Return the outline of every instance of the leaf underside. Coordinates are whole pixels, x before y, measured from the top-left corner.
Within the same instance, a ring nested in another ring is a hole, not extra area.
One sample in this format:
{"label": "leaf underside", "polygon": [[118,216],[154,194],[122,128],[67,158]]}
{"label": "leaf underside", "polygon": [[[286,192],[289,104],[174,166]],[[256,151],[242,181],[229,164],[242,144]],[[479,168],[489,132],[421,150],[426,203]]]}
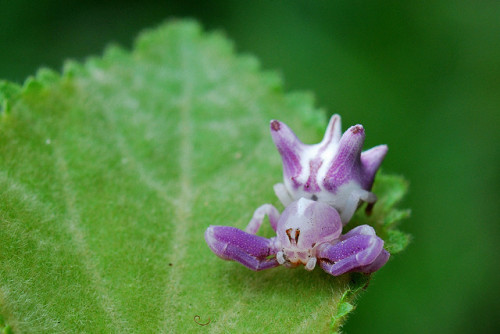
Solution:
{"label": "leaf underside", "polygon": [[[204,230],[211,224],[230,225],[244,229],[255,208],[264,203],[271,203],[282,209],[271,187],[282,179],[281,160],[271,140],[268,128],[269,120],[275,118],[285,121],[302,137],[312,142],[319,139],[326,123],[322,111],[315,109],[310,94],[283,94],[281,79],[275,74],[261,71],[256,59],[246,56],[235,56],[231,45],[220,33],[206,34],[193,22],[173,22],[142,34],[131,53],[116,47],[109,47],[103,57],[90,59],[83,64],[67,62],[61,75],[44,68],[21,87],[0,81],[0,264],[0,329],[13,329],[14,333],[99,332],[191,332],[208,322],[207,331],[268,332],[336,331],[353,307],[354,298],[368,282],[369,276],[356,274],[333,277],[317,269],[312,272],[281,267],[262,272],[253,272],[236,263],[223,261],[210,252],[203,239]],[[402,178],[380,174],[373,189],[380,200],[369,218],[360,209],[351,225],[367,223],[374,225],[392,253],[402,250],[408,242],[408,236],[395,229],[398,222],[409,215],[408,211],[393,209],[406,190],[406,183]],[[273,230],[266,224],[259,234],[270,237]]]}

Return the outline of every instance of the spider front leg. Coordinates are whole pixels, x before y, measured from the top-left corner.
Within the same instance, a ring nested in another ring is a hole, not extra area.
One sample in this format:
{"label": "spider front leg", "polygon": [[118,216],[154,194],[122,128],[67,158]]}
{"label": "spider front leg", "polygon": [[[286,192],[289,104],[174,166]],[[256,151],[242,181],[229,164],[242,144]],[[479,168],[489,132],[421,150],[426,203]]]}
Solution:
{"label": "spider front leg", "polygon": [[271,204],[264,204],[255,210],[252,218],[244,231],[251,234],[256,234],[262,224],[265,215],[269,216],[269,221],[272,228],[276,232],[278,222],[280,215],[279,211]]}
{"label": "spider front leg", "polygon": [[325,271],[332,275],[337,276],[349,272],[354,272],[371,273],[382,267],[387,261],[390,255],[387,251],[383,249],[383,240],[377,237],[373,228],[367,225],[363,225],[355,228],[339,238],[339,242],[334,244],[326,243],[318,246],[317,257],[319,259],[320,265]]}
{"label": "spider front leg", "polygon": [[236,228],[228,226],[215,226],[211,225],[205,232],[205,240],[212,251],[219,257],[225,260],[233,260],[239,262],[251,270],[257,271],[272,268],[279,265],[276,259],[277,248],[276,245],[276,238],[268,239],[248,233]]}

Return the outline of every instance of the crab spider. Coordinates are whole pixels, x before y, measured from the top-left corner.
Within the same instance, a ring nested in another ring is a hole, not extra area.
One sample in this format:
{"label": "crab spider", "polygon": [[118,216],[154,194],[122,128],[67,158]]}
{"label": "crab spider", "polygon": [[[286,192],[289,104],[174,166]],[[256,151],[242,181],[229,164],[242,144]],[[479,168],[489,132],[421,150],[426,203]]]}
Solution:
{"label": "crab spider", "polygon": [[[219,257],[226,260],[234,260],[255,271],[263,270],[281,265],[292,267],[303,264],[307,270],[313,270],[317,263],[329,274],[336,276],[349,272],[356,272],[369,273],[376,271],[386,263],[389,257],[389,253],[383,249],[383,240],[376,236],[372,227],[364,225],[355,228],[341,236],[342,226],[341,219],[337,211],[327,204],[317,201],[301,198],[287,206],[281,215],[275,207],[269,204],[265,204],[256,210],[245,231],[229,226],[210,226],[205,233],[205,240],[213,252]],[[255,235],[259,229],[266,214],[277,236],[269,239]]]}
{"label": "crab spider", "polygon": [[349,128],[342,136],[340,115],[333,115],[330,120],[323,139],[319,144],[307,145],[301,142],[290,128],[285,124],[276,120],[271,121],[270,126],[272,138],[282,158],[284,182],[274,185],[275,193],[285,207],[294,201],[303,197],[327,203],[338,211],[343,225],[348,223],[356,210],[362,202],[368,202],[368,211],[378,199],[371,191],[375,175],[387,152],[387,145],[376,146],[369,150],[362,152],[365,135],[363,126],[358,124]]}

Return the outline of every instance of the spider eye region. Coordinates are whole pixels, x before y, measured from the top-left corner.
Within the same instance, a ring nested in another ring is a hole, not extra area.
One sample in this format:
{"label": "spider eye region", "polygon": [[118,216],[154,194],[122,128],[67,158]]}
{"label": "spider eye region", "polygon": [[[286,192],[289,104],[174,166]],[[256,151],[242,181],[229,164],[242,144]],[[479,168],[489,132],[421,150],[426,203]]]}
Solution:
{"label": "spider eye region", "polygon": [[297,245],[299,241],[300,231],[300,229],[298,228],[296,229],[290,228],[285,231],[289,240],[290,244],[295,245]]}

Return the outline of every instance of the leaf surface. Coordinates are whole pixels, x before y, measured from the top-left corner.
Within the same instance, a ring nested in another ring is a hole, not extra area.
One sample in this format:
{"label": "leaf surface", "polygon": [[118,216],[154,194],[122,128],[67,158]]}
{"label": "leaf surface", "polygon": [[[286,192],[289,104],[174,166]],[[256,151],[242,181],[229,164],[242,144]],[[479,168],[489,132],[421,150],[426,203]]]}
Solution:
{"label": "leaf surface", "polygon": [[[353,308],[353,299],[367,284],[370,277],[356,274],[331,277],[318,268],[312,272],[282,268],[255,273],[234,262],[225,262],[216,257],[205,244],[203,234],[210,223],[244,228],[256,207],[269,202],[282,209],[271,187],[281,180],[281,161],[269,135],[268,122],[273,118],[285,121],[303,138],[312,142],[319,140],[326,125],[323,112],[314,108],[312,96],[305,94],[283,94],[281,80],[273,73],[262,72],[254,57],[235,56],[231,45],[220,33],[206,34],[194,22],[173,22],[142,34],[131,53],[116,47],[109,47],[102,58],[90,58],[85,64],[67,62],[62,75],[43,69],[21,87],[7,82],[0,82],[0,311],[3,319],[0,325],[15,333],[68,332],[156,332],[191,332],[208,323],[205,328],[211,332],[276,332],[335,331]],[[388,242],[388,248],[398,252],[406,245],[408,237],[393,228],[408,213],[392,208],[406,190],[404,179],[379,174],[375,190],[381,201],[369,219],[361,211],[356,214],[357,223],[372,223]],[[273,231],[267,223],[259,234],[270,237]]]}

